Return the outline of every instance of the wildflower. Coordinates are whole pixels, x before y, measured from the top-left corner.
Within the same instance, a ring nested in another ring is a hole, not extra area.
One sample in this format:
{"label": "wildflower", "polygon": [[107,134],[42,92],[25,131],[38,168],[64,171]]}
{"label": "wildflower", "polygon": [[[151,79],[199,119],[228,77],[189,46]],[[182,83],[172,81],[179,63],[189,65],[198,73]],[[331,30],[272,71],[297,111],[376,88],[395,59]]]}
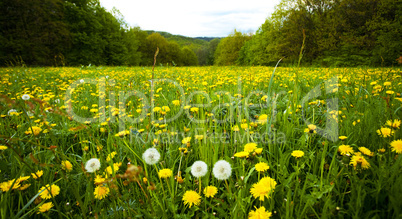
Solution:
{"label": "wildflower", "polygon": [[377,130],[378,135],[380,135],[380,136],[385,138],[390,136],[394,134],[394,131],[389,128],[380,127],[382,128]]}
{"label": "wildflower", "polygon": [[69,172],[72,171],[73,166],[72,166],[71,162],[70,162],[67,160],[63,161],[62,160],[61,166],[62,164],[62,169],[63,169]]}
{"label": "wildflower", "polygon": [[54,184],[49,186],[49,184],[48,184],[45,186],[41,187],[38,193],[40,193],[41,198],[44,199],[49,199],[59,194],[60,192],[60,187]]}
{"label": "wildflower", "polygon": [[160,157],[160,155],[158,151],[154,148],[149,148],[143,153],[142,157],[146,164],[151,165],[155,164],[159,161]]}
{"label": "wildflower", "polygon": [[385,151],[385,148],[382,148],[378,149],[378,152],[381,153],[385,153],[386,149]]}
{"label": "wildflower", "polygon": [[249,153],[244,151],[240,151],[242,152],[238,152],[234,154],[234,157],[244,158],[245,157],[249,157]]}
{"label": "wildflower", "polygon": [[205,197],[209,198],[210,196],[212,199],[217,192],[219,190],[214,186],[208,186],[204,189],[203,193],[204,192]]}
{"label": "wildflower", "polygon": [[296,158],[300,158],[304,156],[304,152],[299,150],[294,150],[291,154],[292,156]]}
{"label": "wildflower", "polygon": [[202,140],[204,137],[204,135],[195,135],[195,138],[198,140]]}
{"label": "wildflower", "polygon": [[[402,152],[402,140],[395,140],[390,143],[393,153],[394,152],[395,152],[399,154],[401,154]],[[385,152],[385,149],[384,150]]]}
{"label": "wildflower", "polygon": [[88,160],[85,165],[85,167],[86,171],[92,173],[100,169],[101,165],[99,160],[97,158],[93,158],[89,160]]}
{"label": "wildflower", "polygon": [[9,149],[8,148],[8,147],[3,145],[0,145],[0,151],[3,150]]}
{"label": "wildflower", "polygon": [[25,134],[31,134],[33,133],[36,137],[36,135],[40,135],[39,134],[42,130],[41,128],[36,126],[32,126],[31,128],[26,131],[25,130]]}
{"label": "wildflower", "polygon": [[117,153],[114,151],[108,155],[106,159],[107,163],[108,162],[112,159],[114,158]]}
{"label": "wildflower", "polygon": [[195,177],[197,178],[205,176],[208,170],[208,168],[206,163],[202,161],[195,161],[191,167],[191,174]]}
{"label": "wildflower", "polygon": [[39,170],[35,173],[31,173],[32,177],[35,179],[40,178],[43,174],[43,170]]}
{"label": "wildflower", "polygon": [[353,149],[348,145],[342,145],[338,147],[338,151],[341,155],[345,155],[349,156],[354,153]]}
{"label": "wildflower", "polygon": [[172,170],[170,169],[161,169],[160,171],[159,169],[158,176],[161,178],[166,178],[164,179],[171,177],[172,175]]}
{"label": "wildflower", "polygon": [[110,190],[108,187],[109,186],[99,185],[95,188],[94,192],[95,198],[99,200],[102,200],[103,199],[109,194]]}
{"label": "wildflower", "polygon": [[197,192],[190,190],[188,192],[187,190],[183,196],[183,199],[184,205],[188,205],[188,207],[192,208],[192,205],[198,206],[199,205],[201,201],[201,197]]}
{"label": "wildflower", "polygon": [[106,168],[106,172],[110,175],[112,175],[114,171],[116,173],[119,169],[120,165],[121,167],[121,162],[119,163],[114,163],[113,166],[109,166]]}
{"label": "wildflower", "polygon": [[272,213],[268,211],[267,212],[264,206],[261,206],[261,207],[257,209],[255,206],[256,210],[254,211],[250,211],[249,215],[249,219],[266,219],[271,217],[272,215]]}
{"label": "wildflower", "polygon": [[257,154],[258,154],[258,155],[262,153],[263,148],[257,148],[253,151]]}
{"label": "wildflower", "polygon": [[183,144],[187,144],[191,141],[191,137],[187,137],[183,139],[182,142]]}
{"label": "wildflower", "polygon": [[260,201],[264,201],[264,197],[269,198],[269,196],[273,191],[275,188],[276,184],[277,184],[275,180],[269,177],[264,177],[258,182],[254,184],[250,190],[250,192],[253,196],[255,198],[259,198]]}
{"label": "wildflower", "polygon": [[255,143],[247,143],[244,147],[244,151],[250,153],[252,152],[257,148],[257,144]]}
{"label": "wildflower", "polygon": [[54,206],[52,202],[48,202],[43,204],[39,207],[38,211],[40,211],[36,214],[47,212],[48,211]]}
{"label": "wildflower", "polygon": [[358,154],[355,154],[351,159],[350,164],[354,166],[354,168],[355,170],[358,165],[362,167],[360,168],[367,169],[371,166],[370,165],[366,159],[362,156]]}
{"label": "wildflower", "polygon": [[386,121],[386,125],[391,127],[394,128],[399,128],[401,124],[401,120],[397,119],[393,120],[395,121],[389,120]]}
{"label": "wildflower", "polygon": [[25,101],[29,100],[30,99],[30,95],[28,94],[24,94],[24,96],[23,94],[21,98]]}
{"label": "wildflower", "polygon": [[164,112],[169,112],[170,110],[171,109],[167,106],[163,106],[162,109]]}
{"label": "wildflower", "polygon": [[172,101],[173,105],[177,106],[180,105],[180,100],[174,100]]}
{"label": "wildflower", "polygon": [[305,129],[304,132],[307,133],[311,134],[316,133],[316,127],[317,129],[316,125],[312,124],[310,124],[309,123],[308,128]]}
{"label": "wildflower", "polygon": [[105,178],[100,175],[96,175],[95,180],[94,178],[94,183],[97,184],[101,184],[105,182],[107,180]]}
{"label": "wildflower", "polygon": [[11,189],[16,189],[20,187],[21,185],[19,181],[17,180],[11,179],[13,180],[10,180],[6,182],[1,183],[0,185],[0,189],[4,192],[6,192],[10,190]]}
{"label": "wildflower", "polygon": [[259,116],[258,119],[258,123],[263,124],[267,123],[268,116],[265,114],[263,114]]}
{"label": "wildflower", "polygon": [[228,179],[231,175],[231,170],[232,172],[231,166],[227,161],[223,160],[220,160],[216,162],[213,169],[213,175],[219,180],[224,180]]}
{"label": "wildflower", "polygon": [[195,113],[199,111],[199,108],[195,107],[191,107],[190,110],[191,112]]}
{"label": "wildflower", "polygon": [[154,107],[153,110],[153,112],[160,112],[161,110],[161,108],[159,107]]}
{"label": "wildflower", "polygon": [[9,115],[7,116],[13,116],[14,115],[18,116],[19,115],[17,111],[18,110],[12,109],[10,109],[7,114]]}
{"label": "wildflower", "polygon": [[265,162],[260,162],[255,165],[255,169],[259,172],[264,172],[269,169],[268,163],[267,165]]}
{"label": "wildflower", "polygon": [[234,132],[238,132],[240,130],[238,126],[236,125],[232,127],[232,129]]}
{"label": "wildflower", "polygon": [[339,136],[339,139],[343,141],[343,140],[347,139],[347,136]]}
{"label": "wildflower", "polygon": [[364,147],[360,147],[358,148],[361,153],[368,156],[372,156],[375,154],[368,149],[369,148]]}

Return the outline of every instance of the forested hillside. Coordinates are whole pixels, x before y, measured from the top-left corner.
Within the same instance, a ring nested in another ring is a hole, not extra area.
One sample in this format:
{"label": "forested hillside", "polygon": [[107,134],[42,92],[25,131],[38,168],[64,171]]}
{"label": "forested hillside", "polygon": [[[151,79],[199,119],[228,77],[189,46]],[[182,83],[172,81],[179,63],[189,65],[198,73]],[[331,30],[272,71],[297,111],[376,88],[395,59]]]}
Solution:
{"label": "forested hillside", "polygon": [[273,14],[268,17],[255,34],[246,34],[236,31],[223,39],[211,37],[193,38],[155,31],[144,31],[137,27],[130,27],[118,10],[108,11],[100,5],[99,0],[16,0],[10,1],[0,0],[0,66],[22,65],[37,66],[77,66],[81,65],[144,66],[152,65],[156,47],[161,48],[156,65],[273,65],[284,56],[284,64],[290,65],[337,66],[396,66],[402,59],[402,4],[396,0],[282,0]]}

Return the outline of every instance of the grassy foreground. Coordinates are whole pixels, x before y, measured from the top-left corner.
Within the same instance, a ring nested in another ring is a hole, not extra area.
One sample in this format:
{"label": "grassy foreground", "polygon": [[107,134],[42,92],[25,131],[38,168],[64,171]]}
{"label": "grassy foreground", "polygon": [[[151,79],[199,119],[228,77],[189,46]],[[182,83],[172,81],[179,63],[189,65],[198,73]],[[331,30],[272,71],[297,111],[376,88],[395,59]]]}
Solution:
{"label": "grassy foreground", "polygon": [[78,68],[0,68],[0,212],[1,218],[37,217],[44,218],[247,218],[402,218],[402,133],[401,129],[402,105],[402,73],[400,69],[342,68],[333,69],[315,68],[277,68],[272,78],[273,68],[263,67],[220,67],[158,68],[152,73],[151,68],[84,67]]}

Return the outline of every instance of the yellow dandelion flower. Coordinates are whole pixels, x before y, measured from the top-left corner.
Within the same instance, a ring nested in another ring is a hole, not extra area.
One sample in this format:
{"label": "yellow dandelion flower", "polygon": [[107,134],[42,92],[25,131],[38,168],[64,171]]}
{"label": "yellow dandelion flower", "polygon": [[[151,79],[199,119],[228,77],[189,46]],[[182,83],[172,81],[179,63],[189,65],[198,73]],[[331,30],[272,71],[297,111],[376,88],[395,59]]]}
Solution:
{"label": "yellow dandelion flower", "polygon": [[60,193],[60,187],[54,184],[49,186],[49,184],[48,184],[45,186],[41,187],[38,193],[40,193],[41,198],[44,199],[48,199],[52,198],[52,196],[54,197]]}
{"label": "yellow dandelion flower", "polygon": [[114,151],[108,155],[106,159],[107,163],[108,162],[112,159],[114,158],[117,153]]}
{"label": "yellow dandelion flower", "polygon": [[8,149],[8,147],[3,145],[0,145],[0,151]]}
{"label": "yellow dandelion flower", "polygon": [[62,161],[61,166],[62,164],[62,169],[63,169],[69,172],[72,171],[73,167],[71,163],[72,162],[70,162],[66,160],[64,161]]}
{"label": "yellow dandelion flower", "polygon": [[177,106],[180,105],[180,100],[174,100],[172,101],[173,105]]}
{"label": "yellow dandelion flower", "polygon": [[257,148],[257,144],[255,143],[247,143],[244,147],[244,151],[250,153],[252,152]]}
{"label": "yellow dandelion flower", "polygon": [[107,186],[101,185],[100,185],[96,187],[94,191],[94,195],[96,199],[101,200],[105,198],[109,194],[110,190]]}
{"label": "yellow dandelion flower", "polygon": [[244,151],[240,151],[242,152],[238,152],[234,154],[235,157],[244,158],[244,157],[248,157],[249,155],[249,153]]}
{"label": "yellow dandelion flower", "polygon": [[389,137],[394,134],[394,131],[392,129],[388,128],[380,127],[382,128],[377,130],[378,135],[380,135],[380,136],[385,138],[388,137]]}
{"label": "yellow dandelion flower", "polygon": [[188,205],[189,209],[190,207],[191,209],[192,205],[198,206],[199,205],[201,201],[201,197],[197,192],[190,190],[188,192],[187,190],[183,196],[183,199],[184,205]]}
{"label": "yellow dandelion flower", "polygon": [[402,140],[395,140],[390,143],[393,153],[394,152],[395,152],[399,154],[401,154],[402,152]]}
{"label": "yellow dandelion flower", "polygon": [[264,148],[256,148],[254,151],[255,153],[259,155],[260,154],[262,153],[263,149]]}
{"label": "yellow dandelion flower", "polygon": [[275,188],[276,184],[277,184],[275,180],[269,177],[264,177],[258,182],[254,184],[250,190],[250,192],[253,196],[255,198],[259,198],[260,201],[264,201],[264,197],[269,198],[269,196],[273,191]]}
{"label": "yellow dandelion flower", "polygon": [[172,176],[172,170],[170,169],[162,169],[158,172],[158,176],[161,178],[168,178]]}
{"label": "yellow dandelion flower", "polygon": [[32,126],[32,130],[30,127],[26,132],[25,130],[25,134],[32,134],[32,132],[35,136],[38,135],[39,135],[42,130],[41,128],[36,126]]}
{"label": "yellow dandelion flower", "polygon": [[347,136],[339,136],[340,141],[341,140],[343,140],[347,139]]}
{"label": "yellow dandelion flower", "polygon": [[364,147],[360,147],[358,148],[361,153],[368,156],[374,156],[374,153],[369,150],[368,148]]}
{"label": "yellow dandelion flower", "polygon": [[41,205],[40,206],[38,210],[37,214],[43,213],[48,211],[54,206],[52,202],[49,202],[45,203]]}
{"label": "yellow dandelion flower", "polygon": [[304,156],[304,152],[300,150],[294,150],[291,154],[292,156],[296,158],[300,158]]}
{"label": "yellow dandelion flower", "polygon": [[0,183],[0,189],[4,192],[6,192],[10,190],[11,189],[16,189],[20,187],[21,185],[19,181],[17,180],[12,179],[12,180],[7,181],[2,183]]}
{"label": "yellow dandelion flower", "polygon": [[43,174],[43,170],[39,170],[35,173],[31,173],[32,177],[35,179],[40,178]]}
{"label": "yellow dandelion flower", "polygon": [[109,175],[112,175],[114,171],[115,174],[117,171],[118,171],[120,166],[121,166],[121,162],[119,163],[115,163],[113,164],[113,168],[112,170],[112,166],[108,166],[106,169],[106,170]]}
{"label": "yellow dandelion flower", "polygon": [[267,123],[268,115],[267,114],[263,114],[259,116],[258,119],[258,123],[263,124]]}
{"label": "yellow dandelion flower", "polygon": [[381,153],[385,153],[386,150],[383,148],[381,148],[377,150],[379,151],[377,152]]}
{"label": "yellow dandelion flower", "polygon": [[268,163],[267,165],[265,162],[260,162],[255,165],[255,170],[259,172],[264,172],[269,169]]}
{"label": "yellow dandelion flower", "polygon": [[362,169],[367,169],[371,166],[370,165],[366,159],[361,155],[355,153],[355,155],[351,158],[350,165],[353,165],[355,170],[359,165]]}
{"label": "yellow dandelion flower", "polygon": [[204,189],[203,193],[204,192],[205,197],[209,198],[207,197],[209,197],[213,198],[214,196],[218,191],[218,189],[214,186],[208,186]]}
{"label": "yellow dandelion flower", "polygon": [[401,120],[397,119],[393,120],[395,121],[389,120],[386,121],[386,125],[393,128],[399,128],[401,124]]}
{"label": "yellow dandelion flower", "polygon": [[338,147],[338,152],[342,155],[348,155],[348,156],[353,154],[354,152],[352,148],[348,145],[342,145]]}
{"label": "yellow dandelion flower", "polygon": [[259,208],[258,209],[254,206],[256,210],[254,211],[255,210],[250,211],[249,215],[249,219],[266,219],[271,217],[272,215],[272,213],[268,211],[267,212],[264,206],[262,206]]}
{"label": "yellow dandelion flower", "polygon": [[97,184],[101,184],[105,182],[106,180],[106,178],[105,178],[100,175],[96,175],[95,180],[94,178],[94,182],[97,186]]}

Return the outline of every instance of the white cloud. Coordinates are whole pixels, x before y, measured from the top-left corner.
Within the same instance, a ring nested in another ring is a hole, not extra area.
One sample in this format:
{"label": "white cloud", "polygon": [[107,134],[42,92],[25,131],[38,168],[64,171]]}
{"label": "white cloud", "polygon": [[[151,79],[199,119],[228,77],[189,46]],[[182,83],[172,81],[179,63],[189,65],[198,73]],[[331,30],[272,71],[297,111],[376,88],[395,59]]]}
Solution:
{"label": "white cloud", "polygon": [[206,0],[197,2],[186,0],[172,0],[168,1],[164,0],[142,1],[127,0],[100,0],[102,6],[109,10],[114,7],[120,11],[124,16],[127,23],[132,26],[138,26],[145,30],[165,31],[170,33],[193,37],[200,36],[207,36],[224,37],[231,33],[235,28],[240,31],[255,31],[264,23],[266,18],[274,11],[274,6],[278,4],[281,0],[250,0],[246,1],[238,0]]}

